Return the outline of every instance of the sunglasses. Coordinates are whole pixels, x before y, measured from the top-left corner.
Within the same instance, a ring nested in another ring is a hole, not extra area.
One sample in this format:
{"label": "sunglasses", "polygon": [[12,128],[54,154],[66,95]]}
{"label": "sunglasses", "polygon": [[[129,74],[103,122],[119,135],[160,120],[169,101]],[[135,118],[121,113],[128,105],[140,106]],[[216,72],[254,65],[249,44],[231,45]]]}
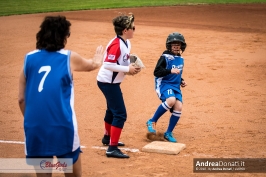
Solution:
{"label": "sunglasses", "polygon": [[131,30],[135,31],[135,26],[132,27],[127,29],[133,29]]}

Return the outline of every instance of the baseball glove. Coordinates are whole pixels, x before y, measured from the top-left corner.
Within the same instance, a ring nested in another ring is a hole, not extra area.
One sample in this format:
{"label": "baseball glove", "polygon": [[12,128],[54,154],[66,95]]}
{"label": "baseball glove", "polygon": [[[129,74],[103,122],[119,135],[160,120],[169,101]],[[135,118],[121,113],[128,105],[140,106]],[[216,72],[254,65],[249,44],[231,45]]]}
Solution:
{"label": "baseball glove", "polygon": [[130,54],[130,63],[134,63],[135,65],[135,66],[143,68],[145,67],[141,59],[135,54]]}

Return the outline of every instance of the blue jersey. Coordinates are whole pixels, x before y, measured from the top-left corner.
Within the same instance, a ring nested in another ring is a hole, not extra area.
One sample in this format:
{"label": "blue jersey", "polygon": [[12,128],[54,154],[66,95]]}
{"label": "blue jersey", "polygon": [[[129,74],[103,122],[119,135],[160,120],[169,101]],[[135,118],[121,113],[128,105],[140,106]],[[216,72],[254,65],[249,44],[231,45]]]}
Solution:
{"label": "blue jersey", "polygon": [[24,124],[25,138],[25,151],[27,156],[51,156],[62,155],[76,150],[80,146],[80,142],[78,134],[76,116],[74,110],[74,90],[72,80],[72,76],[70,68],[70,51],[62,49],[62,50],[55,52],[49,52],[45,50],[35,50],[29,53],[25,56],[24,67],[24,72],[26,81],[25,100]]}
{"label": "blue jersey", "polygon": [[169,74],[165,76],[161,77],[155,77],[155,87],[157,95],[160,97],[163,92],[169,89],[171,89],[181,94],[180,84],[181,84],[182,73],[184,64],[184,59],[180,56],[176,56],[169,54],[164,54],[161,56],[165,59],[166,63],[166,68],[164,69],[171,70],[172,68],[176,68],[180,70],[180,73],[178,74]]}

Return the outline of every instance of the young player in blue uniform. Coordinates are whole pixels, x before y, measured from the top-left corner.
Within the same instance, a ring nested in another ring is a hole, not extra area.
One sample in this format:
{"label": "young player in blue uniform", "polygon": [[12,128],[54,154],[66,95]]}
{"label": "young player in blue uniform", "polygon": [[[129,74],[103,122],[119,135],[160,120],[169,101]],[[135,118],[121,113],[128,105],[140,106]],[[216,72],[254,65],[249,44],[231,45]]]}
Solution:
{"label": "young player in blue uniform", "polygon": [[[19,85],[19,106],[24,118],[25,146],[26,158],[51,158],[56,155],[59,158],[73,158],[73,174],[66,173],[65,176],[70,176],[81,177],[80,141],[78,134],[78,130],[77,121],[74,109],[74,96],[73,71],[91,71],[96,69],[102,65],[103,47],[98,45],[93,59],[87,59],[83,58],[76,52],[64,49],[70,34],[70,29],[71,23],[63,16],[47,16],[42,23],[39,31],[36,36],[37,41],[36,46],[37,49],[26,54],[23,68],[20,74]],[[36,176],[52,176],[52,174],[40,173]]]}
{"label": "young player in blue uniform", "polygon": [[187,46],[183,35],[179,33],[175,32],[168,35],[166,42],[166,49],[163,53],[158,61],[154,71],[155,81],[155,88],[158,96],[162,102],[157,109],[153,117],[147,121],[148,132],[152,133],[156,133],[156,124],[159,118],[168,110],[172,113],[170,119],[168,128],[164,134],[164,138],[170,142],[177,142],[172,133],[172,132],[176,125],[181,115],[182,107],[182,95],[180,87],[186,87],[186,82],[182,78],[183,69],[184,65],[184,60],[182,56],[181,58],[181,54],[185,51],[186,46]]}

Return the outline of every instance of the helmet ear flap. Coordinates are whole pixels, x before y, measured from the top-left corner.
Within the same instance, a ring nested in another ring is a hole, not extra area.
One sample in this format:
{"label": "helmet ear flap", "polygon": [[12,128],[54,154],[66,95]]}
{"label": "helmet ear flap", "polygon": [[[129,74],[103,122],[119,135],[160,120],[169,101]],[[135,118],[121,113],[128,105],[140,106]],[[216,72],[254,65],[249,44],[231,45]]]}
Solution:
{"label": "helmet ear flap", "polygon": [[171,49],[171,44],[170,43],[166,43],[166,48],[169,52]]}
{"label": "helmet ear flap", "polygon": [[187,44],[186,43],[182,43],[181,47],[182,53],[185,51]]}

